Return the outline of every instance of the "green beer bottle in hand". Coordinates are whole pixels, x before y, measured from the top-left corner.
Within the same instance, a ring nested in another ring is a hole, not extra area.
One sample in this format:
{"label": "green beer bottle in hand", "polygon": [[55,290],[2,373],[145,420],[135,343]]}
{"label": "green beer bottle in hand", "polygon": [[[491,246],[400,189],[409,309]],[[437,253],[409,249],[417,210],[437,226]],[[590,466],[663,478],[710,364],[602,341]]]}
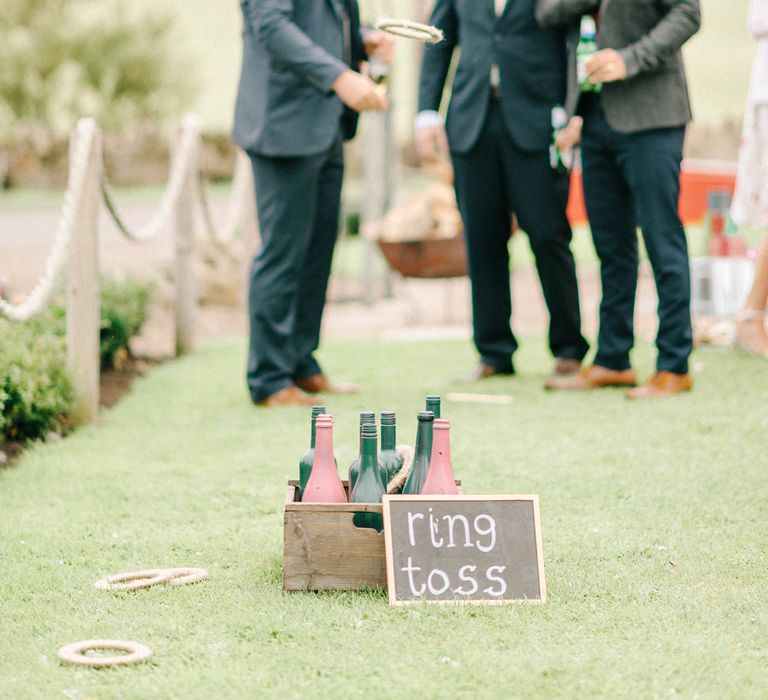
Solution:
{"label": "green beer bottle in hand", "polygon": [[580,31],[580,37],[576,51],[576,59],[577,79],[581,92],[600,92],[602,88],[602,83],[591,83],[589,79],[586,63],[591,56],[596,53],[598,49],[596,39],[596,24],[594,19],[591,15],[586,15],[581,18]]}
{"label": "green beer bottle in hand", "polygon": [[558,133],[568,125],[568,117],[565,108],[561,106],[555,106],[551,112],[552,140],[550,146],[550,165],[557,173],[566,174],[570,170],[573,164],[573,151],[562,152],[556,144]]}

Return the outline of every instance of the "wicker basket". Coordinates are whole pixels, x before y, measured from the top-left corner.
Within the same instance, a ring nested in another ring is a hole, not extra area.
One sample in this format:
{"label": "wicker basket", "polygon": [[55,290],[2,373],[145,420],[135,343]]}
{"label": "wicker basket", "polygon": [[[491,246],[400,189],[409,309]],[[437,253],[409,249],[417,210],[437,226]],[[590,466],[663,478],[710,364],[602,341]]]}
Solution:
{"label": "wicker basket", "polygon": [[394,242],[382,240],[377,241],[379,248],[391,267],[404,276],[422,278],[443,278],[460,277],[467,274],[466,252],[463,234],[452,238],[426,239],[418,241],[400,241]]}

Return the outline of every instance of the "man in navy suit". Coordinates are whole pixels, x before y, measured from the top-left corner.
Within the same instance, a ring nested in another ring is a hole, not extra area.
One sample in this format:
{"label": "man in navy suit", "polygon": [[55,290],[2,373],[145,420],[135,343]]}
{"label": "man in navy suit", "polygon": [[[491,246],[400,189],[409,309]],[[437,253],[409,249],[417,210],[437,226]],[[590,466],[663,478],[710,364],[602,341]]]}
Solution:
{"label": "man in navy suit", "polygon": [[371,80],[357,71],[367,55],[390,61],[394,41],[383,32],[361,32],[357,0],[240,0],[244,17],[242,70],[236,106],[233,140],[249,154],[252,162],[262,245],[251,266],[249,294],[250,337],[247,380],[253,401],[260,405],[309,405],[315,402],[309,393],[341,391],[350,388],[330,384],[313,355],[319,344],[320,326],[334,246],[338,231],[340,198],[344,167],[342,142],[355,135],[358,111],[387,109],[387,102]]}
{"label": "man in navy suit", "polygon": [[690,272],[685,232],[678,213],[680,174],[685,128],[692,117],[681,48],[699,29],[701,19],[700,0],[659,0],[652,2],[608,0],[537,0],[537,16],[543,27],[577,27],[582,14],[595,13],[598,21],[598,50],[585,64],[590,82],[604,84],[600,93],[586,92],[580,95],[575,71],[570,75],[569,92],[583,120],[582,157],[585,201],[595,247],[601,262],[600,326],[595,361],[574,377],[549,379],[547,388],[565,390],[589,390],[607,387],[634,387],[638,378],[629,358],[634,342],[633,316],[638,274],[637,226],[641,228],[659,296],[656,371],[643,385],[627,390],[630,399],[667,397],[691,390],[693,383],[687,362],[693,347],[690,308]]}
{"label": "man in navy suit", "polygon": [[[426,48],[421,71],[416,136],[417,149],[422,158],[430,161],[449,149],[453,163],[458,204],[465,229],[472,294],[474,339],[481,361],[464,379],[473,380],[500,374],[514,374],[513,355],[518,345],[510,327],[511,305],[508,244],[513,213],[529,238],[550,317],[549,346],[556,359],[555,375],[568,375],[577,372],[588,347],[580,331],[580,312],[575,266],[570,248],[571,230],[565,214],[569,183],[568,176],[551,169],[548,153],[551,137],[551,110],[565,100],[567,58],[563,29],[545,30],[538,25],[534,16],[535,0],[437,0],[429,22],[444,31],[445,41]],[[444,126],[438,112],[454,50],[461,49]]]}

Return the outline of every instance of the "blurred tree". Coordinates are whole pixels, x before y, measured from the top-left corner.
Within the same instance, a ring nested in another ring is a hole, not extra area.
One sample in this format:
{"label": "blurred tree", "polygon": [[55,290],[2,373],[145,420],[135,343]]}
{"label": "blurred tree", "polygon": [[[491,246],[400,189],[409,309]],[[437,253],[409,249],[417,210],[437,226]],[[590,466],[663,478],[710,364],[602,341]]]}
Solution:
{"label": "blurred tree", "polygon": [[[8,161],[10,148],[32,149],[40,158],[68,133],[78,118],[91,115],[106,129],[115,131],[144,122],[159,122],[178,115],[190,93],[189,72],[168,37],[172,19],[166,15],[139,15],[120,0],[104,0],[97,3],[87,0],[1,0],[0,5],[0,44],[3,48],[0,63],[0,149],[4,150]],[[0,161],[0,178],[4,166]]]}

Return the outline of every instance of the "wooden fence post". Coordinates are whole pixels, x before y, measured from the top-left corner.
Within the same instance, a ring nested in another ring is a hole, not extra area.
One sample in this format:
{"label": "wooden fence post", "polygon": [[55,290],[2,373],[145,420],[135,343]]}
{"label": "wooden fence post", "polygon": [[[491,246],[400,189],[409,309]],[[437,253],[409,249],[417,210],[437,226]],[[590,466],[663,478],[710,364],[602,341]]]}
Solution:
{"label": "wooden fence post", "polygon": [[[194,222],[194,210],[196,186],[195,180],[198,176],[198,143],[195,148],[195,157],[190,159],[184,175],[183,185],[174,207],[173,216],[175,235],[175,349],[177,356],[191,352],[194,348],[194,337],[197,302],[197,288],[194,264],[195,241]],[[182,133],[176,157],[185,157],[181,152],[184,136]],[[185,129],[193,128],[188,119],[185,123]]]}
{"label": "wooden fence post", "polygon": [[[79,139],[88,138],[83,132],[87,128],[93,128],[93,139],[87,162],[82,192],[77,204],[69,253],[67,284],[67,310],[66,317],[67,339],[67,361],[77,397],[70,416],[75,424],[87,423],[97,418],[99,406],[100,352],[100,290],[98,244],[98,213],[102,172],[102,144],[101,133],[93,123],[82,119],[70,145],[70,164]],[[70,184],[74,173],[70,168]]]}

